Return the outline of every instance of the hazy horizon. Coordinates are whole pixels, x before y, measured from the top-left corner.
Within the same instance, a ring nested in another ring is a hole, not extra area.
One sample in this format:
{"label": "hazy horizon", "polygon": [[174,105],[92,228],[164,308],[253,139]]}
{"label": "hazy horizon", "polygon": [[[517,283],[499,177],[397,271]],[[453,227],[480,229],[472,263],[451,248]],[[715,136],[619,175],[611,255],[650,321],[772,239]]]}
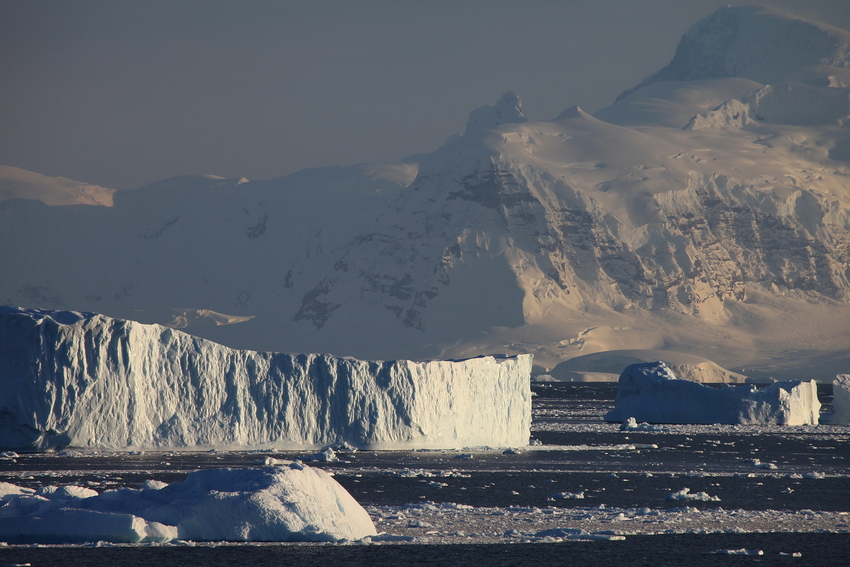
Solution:
{"label": "hazy horizon", "polygon": [[[310,167],[399,160],[408,155],[433,151],[450,135],[462,131],[470,109],[493,103],[508,89],[519,93],[529,119],[549,119],[575,103],[590,112],[611,104],[616,96],[670,61],[682,32],[727,2],[711,0],[624,2],[451,2],[202,2],[4,1],[0,5],[0,72],[6,78],[0,86],[0,164],[118,189],[132,188],[182,173],[269,179]],[[850,29],[850,6],[840,1],[801,2],[786,0],[760,3]]]}

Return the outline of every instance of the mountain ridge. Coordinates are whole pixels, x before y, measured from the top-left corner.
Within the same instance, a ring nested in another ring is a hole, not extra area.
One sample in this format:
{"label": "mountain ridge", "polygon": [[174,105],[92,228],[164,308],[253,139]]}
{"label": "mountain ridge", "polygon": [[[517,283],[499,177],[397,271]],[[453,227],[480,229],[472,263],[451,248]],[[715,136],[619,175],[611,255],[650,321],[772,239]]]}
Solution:
{"label": "mountain ridge", "polygon": [[[666,350],[707,357],[732,370],[748,367],[747,374],[794,377],[801,367],[826,380],[850,363],[850,176],[844,81],[843,32],[753,9],[724,8],[686,33],[688,46],[729,18],[757,27],[754,37],[773,37],[778,30],[803,29],[799,37],[839,38],[827,46],[840,55],[826,61],[793,60],[787,69],[769,68],[780,82],[764,85],[744,65],[683,80],[646,80],[611,106],[591,115],[573,106],[551,121],[527,121],[515,92],[471,112],[466,130],[414,164],[321,169],[270,181],[208,180],[193,190],[178,179],[119,194],[114,210],[71,211],[9,202],[0,203],[0,242],[19,244],[0,246],[0,261],[21,267],[15,274],[0,275],[0,299],[8,303],[81,309],[152,322],[178,322],[188,330],[236,348],[331,353],[369,358],[453,358],[493,352],[533,353],[544,370],[576,356],[609,350]],[[80,227],[83,219],[114,239],[108,246]],[[193,326],[203,312],[237,324]],[[740,25],[725,45],[743,50]],[[77,282],[61,274],[87,269]],[[67,242],[50,241],[61,230]],[[715,59],[726,63],[728,49]]]}

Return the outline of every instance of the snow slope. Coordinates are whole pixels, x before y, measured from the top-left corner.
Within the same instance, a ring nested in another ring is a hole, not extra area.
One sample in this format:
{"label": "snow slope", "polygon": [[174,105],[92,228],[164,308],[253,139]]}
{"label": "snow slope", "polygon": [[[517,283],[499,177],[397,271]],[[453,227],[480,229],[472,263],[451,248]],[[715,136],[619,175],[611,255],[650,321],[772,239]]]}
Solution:
{"label": "snow slope", "polygon": [[77,204],[111,206],[113,202],[113,196],[114,190],[76,181],[61,177],[55,178],[42,175],[14,167],[0,165],[0,201],[14,198],[37,199],[48,205],[72,205]]}
{"label": "snow slope", "polygon": [[454,136],[418,163],[314,170],[267,182],[185,177],[117,194],[114,208],[49,207],[20,200],[0,202],[0,263],[16,267],[0,274],[0,301],[8,304],[95,311],[113,316],[172,325],[236,348],[320,352],[374,359],[467,357],[490,352],[531,353],[545,371],[570,358],[612,350],[663,350],[701,357],[747,376],[830,380],[850,365],[850,142],[847,132],[849,32],[758,8],[727,6],[687,31],[670,64],[593,117],[574,106],[552,121],[528,122],[514,92],[472,112],[464,134]]}
{"label": "snow slope", "polygon": [[375,447],[404,447],[523,446],[528,443],[531,417],[530,371],[531,357],[485,357],[467,360],[421,362],[399,361],[373,362],[323,355],[238,351],[158,325],[146,325],[87,313],[0,308],[0,374],[4,395],[0,404],[0,446],[41,448],[71,446],[109,448],[227,446],[311,446],[338,443]]}
{"label": "snow slope", "polygon": [[647,362],[663,361],[678,378],[701,383],[740,383],[746,381],[746,376],[729,371],[709,360],[701,357],[669,351],[649,350],[610,350],[576,357],[555,366],[548,374],[557,381],[617,381],[623,370],[632,364]]}

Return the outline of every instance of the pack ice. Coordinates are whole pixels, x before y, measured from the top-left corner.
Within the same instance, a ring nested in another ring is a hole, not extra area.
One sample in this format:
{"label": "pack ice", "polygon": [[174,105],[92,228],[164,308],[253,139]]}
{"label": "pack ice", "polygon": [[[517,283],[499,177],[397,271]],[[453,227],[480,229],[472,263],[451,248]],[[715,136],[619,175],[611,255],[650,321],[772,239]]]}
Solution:
{"label": "pack ice", "polygon": [[35,490],[0,482],[0,540],[18,543],[68,543],[92,541],[105,541],[126,543],[161,542],[177,539],[201,541],[319,541],[354,540],[377,534],[368,514],[343,487],[324,471],[310,468],[295,462],[283,466],[260,470],[244,469],[214,469],[192,472],[185,481],[168,484],[149,480],[138,490],[125,488],[98,493],[92,489],[76,486],[45,486]]}
{"label": "pack ice", "polygon": [[723,385],[717,389],[694,382],[678,379],[662,361],[629,365],[620,375],[614,409],[605,415],[605,420],[611,422],[623,422],[631,418],[637,421],[652,423],[775,425],[797,425],[818,424],[821,405],[817,397],[816,381],[803,382],[795,380],[775,383],[759,391],[754,385],[742,386]]}
{"label": "pack ice", "polygon": [[4,394],[0,403],[0,447],[45,448],[60,446],[127,448],[218,446],[316,446],[343,442],[362,447],[402,447],[525,446],[529,441],[531,417],[530,356],[488,356],[456,361],[365,361],[322,354],[290,354],[236,350],[159,325],[146,325],[90,313],[0,307],[0,381]]}

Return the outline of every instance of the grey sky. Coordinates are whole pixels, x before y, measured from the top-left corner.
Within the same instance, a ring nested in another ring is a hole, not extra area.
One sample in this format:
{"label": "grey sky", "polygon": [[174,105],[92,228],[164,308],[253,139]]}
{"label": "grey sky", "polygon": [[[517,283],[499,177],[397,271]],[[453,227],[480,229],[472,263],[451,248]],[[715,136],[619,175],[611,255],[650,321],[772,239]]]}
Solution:
{"label": "grey sky", "polygon": [[[683,31],[727,2],[711,0],[564,0],[254,1],[0,0],[0,163],[115,188],[130,188],[178,174],[207,173],[229,177],[274,178],[308,167],[394,160],[435,149],[451,134],[462,131],[470,109],[495,102],[504,91],[513,90],[521,96],[527,117],[549,119],[575,103],[591,112],[612,103],[617,94],[668,63]],[[762,2],[850,30],[850,3],[845,0],[779,0]]]}

